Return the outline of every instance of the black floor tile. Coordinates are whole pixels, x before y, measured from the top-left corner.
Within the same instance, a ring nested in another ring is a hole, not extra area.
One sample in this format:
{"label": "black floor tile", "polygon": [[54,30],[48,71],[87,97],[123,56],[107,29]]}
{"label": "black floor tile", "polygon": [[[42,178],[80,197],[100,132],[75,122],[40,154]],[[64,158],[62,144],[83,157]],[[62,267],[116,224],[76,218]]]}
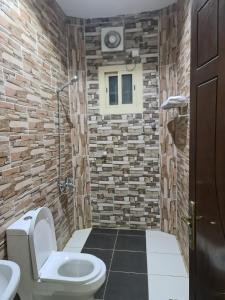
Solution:
{"label": "black floor tile", "polygon": [[91,233],[88,238],[84,246],[84,248],[99,249],[113,249],[114,247],[115,242],[116,238],[116,235],[102,234],[95,234]]}
{"label": "black floor tile", "polygon": [[146,238],[143,236],[118,236],[116,244],[116,250],[120,250],[137,251],[146,251]]}
{"label": "black floor tile", "polygon": [[143,230],[119,230],[118,233],[118,235],[134,235],[141,236],[145,236],[145,231]]}
{"label": "black floor tile", "polygon": [[142,252],[135,252],[119,251],[115,251],[114,254],[111,269],[111,271],[131,272],[138,273],[147,273],[147,260],[146,253]]}
{"label": "black floor tile", "polygon": [[109,279],[107,284],[105,296],[105,300],[148,300],[148,284],[147,275],[143,274],[133,274],[117,272],[110,272]]}
{"label": "black floor tile", "polygon": [[93,249],[89,249],[83,248],[82,253],[87,253],[95,256],[102,260],[106,265],[107,270],[109,270],[110,265],[112,257],[113,250],[109,250]]}
{"label": "black floor tile", "polygon": [[93,228],[91,232],[91,233],[98,234],[98,233],[103,234],[117,234],[118,230],[116,229],[112,229],[108,228],[110,229],[104,228]]}

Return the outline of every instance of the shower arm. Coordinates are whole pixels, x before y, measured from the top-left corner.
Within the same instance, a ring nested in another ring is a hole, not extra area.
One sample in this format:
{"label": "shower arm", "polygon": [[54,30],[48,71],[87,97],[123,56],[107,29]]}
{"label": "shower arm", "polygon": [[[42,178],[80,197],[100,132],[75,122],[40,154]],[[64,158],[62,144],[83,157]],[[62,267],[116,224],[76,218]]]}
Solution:
{"label": "shower arm", "polygon": [[70,81],[64,84],[61,88],[57,89],[57,93],[60,93],[61,92],[67,87],[75,82],[79,81],[78,80],[78,75],[74,75],[76,76],[72,77]]}

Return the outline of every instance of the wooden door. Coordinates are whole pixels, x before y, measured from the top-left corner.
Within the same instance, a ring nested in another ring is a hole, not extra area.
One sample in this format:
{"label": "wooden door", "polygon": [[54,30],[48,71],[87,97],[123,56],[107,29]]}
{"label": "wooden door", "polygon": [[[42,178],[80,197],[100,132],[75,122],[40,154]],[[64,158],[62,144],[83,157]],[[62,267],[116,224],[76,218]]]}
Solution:
{"label": "wooden door", "polygon": [[191,130],[190,153],[190,201],[194,201],[195,211],[193,223],[194,242],[190,244],[190,300],[208,300],[225,299],[225,0],[193,0],[192,7],[191,86]]}

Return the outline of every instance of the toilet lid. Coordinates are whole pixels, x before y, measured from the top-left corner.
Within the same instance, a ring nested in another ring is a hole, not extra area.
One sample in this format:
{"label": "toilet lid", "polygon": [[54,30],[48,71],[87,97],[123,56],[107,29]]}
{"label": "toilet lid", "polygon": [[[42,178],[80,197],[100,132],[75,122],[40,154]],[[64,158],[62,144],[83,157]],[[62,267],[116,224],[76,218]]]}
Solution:
{"label": "toilet lid", "polygon": [[50,211],[47,207],[41,207],[36,210],[32,217],[31,223],[30,224],[29,237],[30,251],[32,263],[33,272],[33,276],[36,281],[40,276],[39,272],[42,267],[49,257],[53,251],[57,251],[57,247],[55,233],[54,223],[52,215]]}
{"label": "toilet lid", "polygon": [[92,255],[80,253],[60,252],[53,252],[48,259],[41,269],[39,273],[40,275],[40,279],[44,281],[51,281],[65,283],[71,283],[81,285],[79,284],[84,284],[93,280],[102,272],[102,268],[106,266],[103,261]]}

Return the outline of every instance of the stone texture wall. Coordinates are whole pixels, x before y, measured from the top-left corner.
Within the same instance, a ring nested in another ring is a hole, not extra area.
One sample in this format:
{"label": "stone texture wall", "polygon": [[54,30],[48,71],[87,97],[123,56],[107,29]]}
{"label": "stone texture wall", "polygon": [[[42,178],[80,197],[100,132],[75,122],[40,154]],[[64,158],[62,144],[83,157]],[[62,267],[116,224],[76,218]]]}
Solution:
{"label": "stone texture wall", "polygon": [[[161,170],[161,192],[160,196],[161,218],[161,229],[166,232],[176,234],[177,224],[177,150],[174,139],[175,126],[175,122],[178,112],[174,109],[167,110],[169,111],[160,110],[160,148]],[[162,10],[160,20],[160,105],[171,95],[177,95],[177,8],[175,4]]]}
{"label": "stone texture wall", "polygon": [[[86,115],[81,109],[84,98],[83,84],[84,78],[79,81],[79,95],[77,85],[71,89],[71,103],[69,99],[68,90],[61,94],[61,111],[60,115],[61,125],[62,178],[73,177],[74,172],[76,186],[78,186],[78,180],[82,180],[79,191],[72,190],[66,195],[60,196],[57,185],[58,177],[58,169],[59,144],[56,88],[68,80],[67,25],[64,21],[64,15],[53,0],[17,0],[9,1],[3,0],[0,4],[0,139],[0,259],[6,255],[5,232],[6,227],[27,211],[35,207],[46,205],[50,208],[53,214],[56,227],[56,232],[59,248],[62,248],[78,224],[81,226],[86,224],[84,217],[79,218],[75,213],[75,208],[79,207],[79,214],[82,215],[81,211],[87,211],[88,197],[88,184],[86,178],[88,164],[84,162],[86,154],[83,149],[87,142]],[[82,60],[80,53],[84,52],[79,40],[75,40],[70,51],[70,76],[74,73],[77,66],[71,52],[76,51],[77,61]],[[71,123],[70,116],[70,104],[77,113]],[[71,141],[71,132],[72,132],[73,147]]]}
{"label": "stone texture wall", "polygon": [[[139,15],[121,16],[113,18],[87,20],[85,28],[86,44],[87,76],[88,109],[89,119],[89,144],[91,171],[92,218],[94,226],[120,227],[131,228],[159,228],[160,224],[159,201],[159,193],[160,189],[159,182],[159,131],[158,84],[159,51],[158,44],[159,40],[158,29],[159,13],[144,13]],[[140,48],[140,58],[143,65],[143,114],[99,115],[99,94],[98,67],[113,64],[126,64],[129,50],[133,48]],[[101,53],[101,27],[124,26],[125,30],[125,51],[114,53]],[[101,157],[105,150],[108,158]]]}
{"label": "stone texture wall", "polygon": [[86,228],[91,226],[90,184],[90,171],[89,160],[88,137],[88,133],[86,91],[86,71],[85,48],[85,40],[84,35],[85,29],[83,20],[73,18],[67,19],[68,27],[68,51],[69,73],[69,78],[71,78],[77,73],[79,79],[78,83],[74,84],[70,89],[71,119],[73,126],[71,134],[72,134],[72,150],[73,168],[75,191],[74,198],[75,196],[75,222],[78,228]]}
{"label": "stone texture wall", "polygon": [[[177,233],[186,261],[188,262],[188,234],[186,225],[180,219],[188,214],[188,137],[189,125],[188,118],[177,118],[178,114],[186,114],[189,110],[165,112],[159,112],[159,92],[161,102],[174,93],[189,96],[190,36],[190,0],[178,0],[178,4],[159,12],[103,19],[85,20],[69,18],[65,24],[63,14],[53,0],[16,0],[10,1],[2,0],[0,10],[1,15],[0,22],[0,258],[5,257],[5,228],[28,210],[38,206],[47,205],[52,211],[55,222],[58,243],[60,250],[75,229],[90,226],[91,220],[90,201],[92,205],[92,215],[93,225],[98,226],[136,228],[160,228],[160,217],[159,200],[161,204],[161,229],[171,233]],[[99,102],[98,67],[111,64],[125,64],[131,48],[140,48],[140,60],[143,64],[143,114],[107,115],[99,115]],[[60,196],[57,185],[59,168],[58,163],[59,145],[56,88],[78,72],[79,81],[61,94],[60,114],[62,166],[61,168],[62,178],[73,177],[75,188],[66,195]],[[106,54],[101,53],[101,27],[116,26],[125,26],[125,52]],[[107,154],[106,159],[101,156],[106,150]],[[160,93],[159,90],[159,70],[160,72]],[[85,100],[86,93],[88,105]]]}
{"label": "stone texture wall", "polygon": [[[180,109],[171,109],[167,111],[160,110],[160,119],[161,171],[161,202],[162,230],[167,232],[176,234],[180,244],[187,266],[188,266],[189,238],[187,225],[182,221],[182,217],[188,216],[189,188],[189,117],[180,115],[189,115],[189,104],[186,108]],[[179,0],[175,5],[166,8],[161,11],[160,50],[160,98],[161,102],[165,101],[169,95],[183,95],[190,98],[190,40],[191,18],[190,14],[191,10],[191,1],[187,0],[183,1]]]}
{"label": "stone texture wall", "polygon": [[[181,218],[189,215],[189,122],[190,118],[183,117],[179,123],[179,135],[178,140],[180,141],[177,153],[177,236],[180,243],[187,266],[189,265],[189,245],[188,226],[183,222]],[[178,44],[177,85],[178,93],[190,98],[190,53],[191,45],[190,47],[191,39],[191,0],[178,0]],[[182,114],[189,114],[189,106],[185,109],[183,109]]]}

